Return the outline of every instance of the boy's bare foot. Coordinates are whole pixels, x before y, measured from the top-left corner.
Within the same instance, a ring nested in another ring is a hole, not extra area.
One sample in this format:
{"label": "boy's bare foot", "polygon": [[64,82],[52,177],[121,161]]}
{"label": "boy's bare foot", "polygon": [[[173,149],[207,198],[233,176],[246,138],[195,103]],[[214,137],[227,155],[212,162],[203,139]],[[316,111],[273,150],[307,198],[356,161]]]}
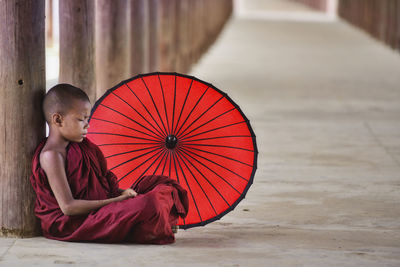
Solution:
{"label": "boy's bare foot", "polygon": [[178,228],[180,228],[176,225],[172,225],[171,228],[173,233],[176,234],[178,232]]}

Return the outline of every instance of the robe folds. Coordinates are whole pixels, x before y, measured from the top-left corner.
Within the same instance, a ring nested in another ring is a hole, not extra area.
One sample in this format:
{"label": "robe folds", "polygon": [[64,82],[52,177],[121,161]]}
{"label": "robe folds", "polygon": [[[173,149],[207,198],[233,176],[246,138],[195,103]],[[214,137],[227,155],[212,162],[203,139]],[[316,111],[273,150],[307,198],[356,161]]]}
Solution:
{"label": "robe folds", "polygon": [[[68,216],[63,214],[49,184],[46,174],[40,165],[39,156],[47,138],[38,145],[35,151],[32,163],[32,174],[30,178],[33,188],[36,193],[36,199],[34,209],[35,215],[40,219],[43,234],[46,238],[64,241],[74,241],[112,243],[123,242],[160,244],[174,243],[175,239],[171,227],[177,224],[179,216],[184,218],[188,211],[188,201],[187,192],[174,180],[162,175],[146,175],[136,181],[131,188],[137,192],[138,196],[109,204],[83,215],[74,215]],[[85,137],[81,143],[70,142],[67,147],[67,154],[65,172],[74,199],[97,200],[115,197],[119,195],[117,177],[107,169],[106,160],[100,148]]]}

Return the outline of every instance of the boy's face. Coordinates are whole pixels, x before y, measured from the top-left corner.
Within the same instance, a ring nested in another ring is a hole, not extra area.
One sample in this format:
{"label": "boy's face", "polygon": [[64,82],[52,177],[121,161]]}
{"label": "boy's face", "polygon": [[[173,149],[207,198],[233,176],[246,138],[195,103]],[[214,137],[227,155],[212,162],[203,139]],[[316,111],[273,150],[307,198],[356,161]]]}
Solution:
{"label": "boy's face", "polygon": [[81,142],[86,135],[88,130],[89,126],[88,122],[91,110],[91,106],[90,102],[86,101],[79,100],[75,100],[72,104],[70,109],[63,117],[61,125],[59,129],[61,133],[64,138],[70,141],[77,142]]}

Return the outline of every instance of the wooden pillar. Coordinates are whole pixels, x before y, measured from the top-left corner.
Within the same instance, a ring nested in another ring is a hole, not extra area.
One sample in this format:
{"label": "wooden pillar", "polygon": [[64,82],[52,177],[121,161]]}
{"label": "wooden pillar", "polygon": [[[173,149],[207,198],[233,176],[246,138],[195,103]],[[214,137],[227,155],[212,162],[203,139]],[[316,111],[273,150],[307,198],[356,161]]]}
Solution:
{"label": "wooden pillar", "polygon": [[45,125],[41,110],[41,101],[45,91],[45,0],[0,0],[0,126],[2,130],[0,136],[0,236],[23,237],[40,235],[40,224],[33,211],[36,196],[30,183],[31,163],[34,150],[45,135]]}
{"label": "wooden pillar", "polygon": [[95,49],[94,45],[95,41],[95,28],[94,17],[95,1],[91,0],[61,0],[59,4],[60,43],[60,70],[59,83],[69,83],[80,88],[86,92],[93,104],[96,98],[95,58]]}
{"label": "wooden pillar", "polygon": [[397,23],[396,30],[397,28],[396,35],[396,49],[397,49],[399,53],[400,51],[400,4],[398,1],[397,4]]}
{"label": "wooden pillar", "polygon": [[112,1],[106,0],[97,0],[96,5],[96,79],[97,77],[96,85],[97,89],[96,94],[97,98],[101,97],[105,91],[123,80],[129,78],[129,38],[128,19],[129,3],[125,0],[116,0]]}
{"label": "wooden pillar", "polygon": [[160,36],[161,14],[161,10],[160,6],[161,4],[161,0],[148,0],[150,5],[149,8],[150,15],[149,26],[149,72],[159,71],[159,67],[160,51],[159,46]]}
{"label": "wooden pillar", "polygon": [[387,13],[385,27],[385,36],[383,40],[384,42],[388,44],[390,39],[391,28],[392,20],[392,4],[391,6],[392,0],[385,0],[386,4]]}
{"label": "wooden pillar", "polygon": [[53,0],[46,0],[45,5],[45,11],[46,17],[45,21],[46,35],[46,47],[50,47],[53,46]]}
{"label": "wooden pillar", "polygon": [[388,33],[387,44],[393,48],[397,47],[396,46],[396,30],[397,32],[396,25],[396,20],[399,15],[400,17],[400,14],[397,13],[397,9],[396,6],[398,2],[397,0],[391,0],[389,4],[390,8],[389,22]]}
{"label": "wooden pillar", "polygon": [[[164,71],[188,72],[191,67],[214,41],[232,12],[232,0],[222,0],[218,1],[208,0],[171,0],[167,1],[161,0],[131,0],[131,73],[135,74],[143,72]],[[143,55],[148,55],[148,60],[143,59]]]}
{"label": "wooden pillar", "polygon": [[175,0],[170,0],[168,1],[161,1],[161,18],[159,36],[159,51],[160,49],[159,70],[162,71],[175,71],[174,64],[174,56],[176,52],[176,45],[174,41],[175,27],[175,11],[176,13],[175,4]]}
{"label": "wooden pillar", "polygon": [[196,22],[195,20],[196,18],[195,0],[189,0],[188,3],[187,20],[188,46],[188,51],[187,58],[188,56],[187,62],[188,66],[187,71],[189,71],[194,62],[194,48],[196,35],[194,26]]}
{"label": "wooden pillar", "polygon": [[209,14],[208,9],[208,0],[201,0],[203,1],[202,6],[202,12],[200,20],[202,21],[202,25],[201,29],[203,38],[200,40],[201,44],[201,52],[202,54],[207,50],[208,46],[208,40],[209,38],[207,28],[207,23]]}
{"label": "wooden pillar", "polygon": [[209,47],[215,38],[214,37],[214,30],[213,30],[216,26],[216,20],[218,19],[216,16],[215,7],[212,6],[217,4],[212,1],[213,0],[207,0],[207,9],[209,10],[208,17],[208,18],[205,25],[207,33],[208,39],[207,43],[207,47]]}
{"label": "wooden pillar", "polygon": [[180,12],[180,1],[182,0],[175,0],[173,4],[175,7],[175,20],[173,25],[174,29],[174,34],[172,38],[175,46],[175,51],[173,63],[174,69],[174,71],[179,72],[180,72],[180,70],[181,52],[180,54],[182,44],[180,41],[181,37],[180,28],[180,22],[181,24],[180,17],[181,17]]}
{"label": "wooden pillar", "polygon": [[203,19],[204,7],[204,0],[198,0],[200,1],[196,1],[196,15],[195,28],[194,30],[196,38],[195,50],[195,57],[194,59],[196,63],[200,58],[203,52],[202,40],[208,37],[204,34],[204,23]]}
{"label": "wooden pillar", "polygon": [[393,48],[397,50],[400,45],[400,4],[398,0],[352,0],[354,1],[339,0],[338,5],[338,15],[352,24],[364,30]]}
{"label": "wooden pillar", "polygon": [[177,70],[184,73],[188,71],[189,67],[188,61],[189,53],[189,45],[188,34],[189,28],[188,24],[189,8],[189,0],[177,0],[177,20],[178,18],[177,27],[177,32],[176,41],[179,47],[178,53],[177,64]]}
{"label": "wooden pillar", "polygon": [[149,4],[147,0],[131,0],[130,3],[130,76],[132,76],[140,73],[144,73],[149,71]]}

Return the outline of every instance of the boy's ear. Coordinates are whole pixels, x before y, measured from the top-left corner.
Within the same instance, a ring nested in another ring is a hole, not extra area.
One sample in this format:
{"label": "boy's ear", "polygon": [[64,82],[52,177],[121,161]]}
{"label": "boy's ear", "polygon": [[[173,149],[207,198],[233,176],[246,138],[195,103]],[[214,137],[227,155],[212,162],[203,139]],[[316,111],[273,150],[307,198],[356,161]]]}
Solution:
{"label": "boy's ear", "polygon": [[58,126],[62,126],[62,120],[63,122],[62,115],[58,113],[54,113],[53,115],[52,113],[52,123]]}

